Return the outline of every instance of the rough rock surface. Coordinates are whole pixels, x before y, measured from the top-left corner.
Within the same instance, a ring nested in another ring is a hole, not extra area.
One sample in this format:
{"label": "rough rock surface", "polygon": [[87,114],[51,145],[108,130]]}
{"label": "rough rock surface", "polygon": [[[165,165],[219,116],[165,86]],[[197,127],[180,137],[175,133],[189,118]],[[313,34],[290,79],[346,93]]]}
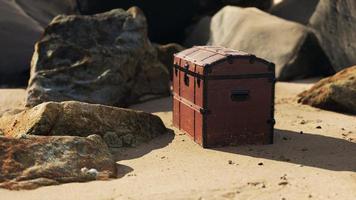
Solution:
{"label": "rough rock surface", "polygon": [[31,75],[28,88],[27,106],[34,106],[42,102],[51,101],[79,100],[85,102],[119,106],[125,106],[145,100],[150,98],[169,94],[169,76],[167,70],[157,58],[157,53],[147,37],[147,27],[146,20],[142,12],[134,7],[126,11],[119,9],[91,16],[65,15],[58,16],[49,24],[40,40],[36,44],[31,66]]}
{"label": "rough rock surface", "polygon": [[299,94],[299,102],[323,109],[354,114],[356,114],[356,66],[354,66],[343,70],[339,72],[333,76],[323,79],[317,83],[310,89]]}
{"label": "rough rock surface", "polygon": [[0,55],[0,86],[23,86],[27,84],[30,68],[31,55],[33,54],[34,46],[35,42],[39,39],[44,27],[55,15],[63,13],[71,13],[75,10],[71,10],[72,0],[53,0],[49,1],[45,0],[16,0],[18,1],[0,0],[0,42],[1,46]]}
{"label": "rough rock surface", "polygon": [[313,15],[310,20],[310,26],[314,29],[322,47],[329,58],[335,70],[339,71],[345,68],[356,64],[356,0],[341,0],[337,1],[333,0],[321,0],[318,5]]}
{"label": "rough rock surface", "polygon": [[[106,179],[116,176],[116,162],[112,159],[108,148],[101,138],[96,135],[92,135],[86,138],[67,136],[52,136],[48,137],[40,136],[31,136],[18,139],[5,137],[0,137],[0,187],[13,190],[24,189],[33,189],[42,186],[53,185],[70,182],[81,182],[99,179]],[[86,171],[84,169],[96,169]]]}
{"label": "rough rock surface", "polygon": [[144,112],[95,104],[82,103],[82,102],[69,101],[60,103],[54,102],[43,103],[37,106],[14,115],[5,115],[0,118],[0,129],[5,135],[18,138],[24,135],[33,135],[56,136],[60,135],[79,136],[87,136],[93,134],[97,134],[103,137],[106,143],[111,147],[134,146],[138,144],[149,140],[159,135],[166,133],[166,129],[163,123],[159,117]]}
{"label": "rough rock surface", "polygon": [[307,28],[297,23],[287,21],[263,12],[254,8],[246,8],[244,9],[236,7],[226,6],[213,17],[211,23],[211,28],[210,45],[225,46],[231,48],[248,52],[256,55],[272,62],[276,63],[276,74],[279,80],[288,80],[308,77],[308,76],[329,74],[333,72],[331,68],[328,60],[321,49],[314,34]]}

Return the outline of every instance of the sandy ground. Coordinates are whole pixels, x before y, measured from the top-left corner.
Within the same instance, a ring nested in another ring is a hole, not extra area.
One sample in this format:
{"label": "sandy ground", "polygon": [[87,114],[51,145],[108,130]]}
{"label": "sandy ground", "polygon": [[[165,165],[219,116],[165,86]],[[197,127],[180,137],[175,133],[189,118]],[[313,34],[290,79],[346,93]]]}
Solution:
{"label": "sandy ground", "polygon": [[[0,189],[0,200],[45,199],[81,199],[85,200],[138,199],[253,199],[284,200],[321,199],[356,200],[356,117],[325,111],[302,105],[296,103],[296,94],[312,85],[303,83],[277,83],[275,140],[273,145],[257,146],[245,146],[214,149],[204,149],[194,143],[185,135],[171,126],[171,98],[160,99],[133,106],[133,108],[151,112],[161,117],[167,126],[174,131],[136,148],[121,150],[115,153],[119,166],[119,171],[121,178],[109,181],[97,181],[85,183],[72,183],[55,186],[44,187],[30,191],[11,191]],[[10,107],[20,107],[24,96],[24,90],[0,90],[0,111]]]}

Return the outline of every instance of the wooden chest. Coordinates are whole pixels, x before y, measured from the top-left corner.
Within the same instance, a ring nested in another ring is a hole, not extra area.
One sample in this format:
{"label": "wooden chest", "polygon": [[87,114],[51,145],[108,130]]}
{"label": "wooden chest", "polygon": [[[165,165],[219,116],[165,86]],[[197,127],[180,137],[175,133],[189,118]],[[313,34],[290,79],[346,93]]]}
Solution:
{"label": "wooden chest", "polygon": [[177,53],[174,58],[173,81],[173,122],[174,126],[187,133],[199,144],[205,147],[214,147],[230,145],[247,144],[268,144],[273,143],[274,111],[274,103],[275,69],[274,64],[247,53],[221,47],[205,46],[197,46]]}

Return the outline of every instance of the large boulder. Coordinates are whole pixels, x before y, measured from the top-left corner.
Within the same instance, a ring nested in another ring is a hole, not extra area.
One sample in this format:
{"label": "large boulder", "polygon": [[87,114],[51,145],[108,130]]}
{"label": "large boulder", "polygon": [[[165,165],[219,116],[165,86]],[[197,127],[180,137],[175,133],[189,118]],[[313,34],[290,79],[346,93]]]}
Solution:
{"label": "large boulder", "polygon": [[159,135],[166,133],[166,129],[163,123],[159,117],[144,112],[95,104],[89,104],[80,102],[70,101],[61,103],[53,102],[43,103],[35,107],[16,114],[4,114],[0,119],[0,131],[6,136],[19,138],[25,135],[31,135],[56,136],[60,135],[79,136],[85,137],[94,134],[102,136],[109,147],[113,147],[134,146],[147,141]]}
{"label": "large boulder", "polygon": [[28,80],[30,68],[31,55],[33,54],[34,46],[35,42],[39,39],[44,27],[52,18],[55,15],[63,13],[70,13],[75,11],[70,9],[72,4],[71,0],[62,1],[62,0],[49,1],[45,0],[20,0],[16,1],[0,0],[0,43],[1,47],[0,54],[0,86],[25,86]]}
{"label": "large boulder", "polygon": [[322,47],[329,58],[335,70],[339,71],[345,68],[356,64],[356,0],[321,0],[318,5],[313,15],[310,20],[310,26],[314,29]]}
{"label": "large boulder", "polygon": [[315,84],[312,88],[299,94],[299,102],[323,109],[354,114],[356,114],[356,66],[354,66],[343,70],[339,72],[333,76],[323,79]]}
{"label": "large boulder", "polygon": [[210,27],[211,32],[209,44],[213,45],[224,46],[238,50],[242,50],[256,55],[272,62],[276,63],[276,74],[279,80],[287,80],[304,78],[310,76],[331,74],[333,72],[331,68],[328,60],[321,49],[316,38],[312,32],[304,26],[297,23],[287,21],[254,8],[243,8],[228,6],[218,12],[212,19]]}
{"label": "large boulder", "polygon": [[18,139],[4,137],[0,137],[0,187],[13,190],[24,189],[33,189],[41,186],[52,185],[71,182],[81,182],[100,179],[107,179],[112,177],[116,177],[116,163],[112,158],[108,148],[99,136],[93,135],[86,138],[81,137],[61,136],[54,136],[48,137],[38,136],[26,137]]}
{"label": "large boulder", "polygon": [[152,98],[169,94],[169,78],[168,71],[158,59],[156,50],[147,38],[147,27],[146,20],[142,12],[137,8],[133,7],[127,11],[119,9],[91,16],[67,15],[56,16],[46,29],[42,37],[36,44],[31,66],[31,75],[28,88],[27,106],[34,106],[42,102],[51,101],[78,100],[85,102],[119,106],[125,106]]}

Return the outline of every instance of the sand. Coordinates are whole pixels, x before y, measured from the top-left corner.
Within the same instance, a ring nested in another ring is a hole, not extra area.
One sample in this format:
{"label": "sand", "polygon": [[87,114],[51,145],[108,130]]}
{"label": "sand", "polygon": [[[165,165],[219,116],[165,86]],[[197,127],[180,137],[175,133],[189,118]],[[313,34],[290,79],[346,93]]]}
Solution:
{"label": "sand", "polygon": [[[191,141],[189,137],[171,126],[171,98],[160,99],[133,106],[133,108],[151,112],[161,117],[167,126],[173,131],[148,143],[135,148],[121,150],[115,154],[119,168],[120,178],[108,181],[96,181],[85,183],[72,183],[55,186],[44,187],[29,191],[11,191],[0,189],[0,200],[45,199],[77,199],[90,200],[133,199],[236,199],[283,200],[324,199],[356,200],[356,117],[317,109],[296,103],[296,94],[310,87],[311,83],[277,83],[276,93],[276,114],[275,139],[273,145],[228,147],[215,149],[204,149]],[[12,106],[17,107],[21,105],[24,97],[24,90],[0,90],[0,111]]]}

